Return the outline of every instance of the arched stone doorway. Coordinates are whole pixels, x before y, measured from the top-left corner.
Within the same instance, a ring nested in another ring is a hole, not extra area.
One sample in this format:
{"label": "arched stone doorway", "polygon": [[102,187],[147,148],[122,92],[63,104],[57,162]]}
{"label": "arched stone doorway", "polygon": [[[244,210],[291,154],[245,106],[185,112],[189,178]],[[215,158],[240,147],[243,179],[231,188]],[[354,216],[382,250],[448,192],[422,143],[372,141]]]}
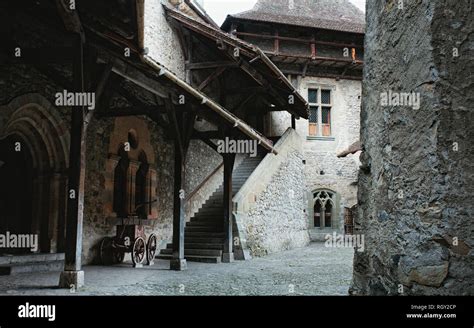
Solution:
{"label": "arched stone doorway", "polygon": [[[0,191],[0,232],[37,234],[39,242],[39,252],[54,252],[63,251],[66,203],[67,169],[68,165],[67,160],[69,136],[66,126],[59,116],[57,111],[43,96],[36,94],[28,94],[16,98],[7,105],[0,107],[0,173],[2,184]],[[7,249],[0,252],[5,253],[14,253],[29,252],[29,249]]]}
{"label": "arched stone doorway", "polygon": [[[30,149],[23,149],[23,151],[17,151],[21,145],[27,145],[19,135],[11,135],[0,141],[0,183],[0,232],[4,233],[8,231],[13,234],[28,234],[32,233],[32,189],[33,171],[31,153]],[[5,252],[16,254],[26,251],[25,249],[10,249],[1,249]]]}

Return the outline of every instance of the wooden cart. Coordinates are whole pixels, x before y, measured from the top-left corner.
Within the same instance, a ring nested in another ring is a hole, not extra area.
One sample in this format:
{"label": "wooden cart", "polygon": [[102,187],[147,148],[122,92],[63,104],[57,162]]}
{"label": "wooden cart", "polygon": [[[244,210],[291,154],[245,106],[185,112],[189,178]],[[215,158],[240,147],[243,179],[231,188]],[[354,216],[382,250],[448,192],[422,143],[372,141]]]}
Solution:
{"label": "wooden cart", "polygon": [[141,267],[145,261],[147,265],[152,265],[155,257],[157,246],[157,238],[155,234],[150,234],[147,239],[144,230],[145,226],[150,224],[151,220],[142,219],[136,215],[132,215],[125,218],[115,219],[116,233],[115,237],[105,237],[101,242],[99,248],[99,254],[101,263],[105,265],[109,265],[122,263],[124,259],[125,253],[131,253],[133,267]]}

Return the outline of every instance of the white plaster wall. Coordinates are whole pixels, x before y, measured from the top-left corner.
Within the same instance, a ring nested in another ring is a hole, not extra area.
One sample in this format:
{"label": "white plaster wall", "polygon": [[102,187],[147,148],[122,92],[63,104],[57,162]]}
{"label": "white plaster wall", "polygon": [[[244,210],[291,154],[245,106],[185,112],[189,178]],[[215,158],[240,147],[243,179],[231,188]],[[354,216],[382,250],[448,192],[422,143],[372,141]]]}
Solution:
{"label": "white plaster wall", "polygon": [[144,35],[144,47],[149,49],[148,55],[182,79],[185,78],[184,56],[176,33],[167,22],[164,10],[160,0],[145,0]]}

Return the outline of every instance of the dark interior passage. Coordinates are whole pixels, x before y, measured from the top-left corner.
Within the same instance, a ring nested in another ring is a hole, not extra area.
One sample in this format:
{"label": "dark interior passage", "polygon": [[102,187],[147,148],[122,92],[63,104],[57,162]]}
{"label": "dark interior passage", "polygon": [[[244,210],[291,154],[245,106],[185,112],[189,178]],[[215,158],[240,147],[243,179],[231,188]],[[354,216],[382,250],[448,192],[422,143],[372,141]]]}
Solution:
{"label": "dark interior passage", "polygon": [[[19,136],[12,135],[0,141],[0,233],[5,235],[8,230],[8,232],[18,234],[27,234],[31,233],[32,227],[32,193],[33,169],[31,153],[27,145]],[[20,249],[0,248],[0,253],[20,253],[29,252],[29,249]]]}

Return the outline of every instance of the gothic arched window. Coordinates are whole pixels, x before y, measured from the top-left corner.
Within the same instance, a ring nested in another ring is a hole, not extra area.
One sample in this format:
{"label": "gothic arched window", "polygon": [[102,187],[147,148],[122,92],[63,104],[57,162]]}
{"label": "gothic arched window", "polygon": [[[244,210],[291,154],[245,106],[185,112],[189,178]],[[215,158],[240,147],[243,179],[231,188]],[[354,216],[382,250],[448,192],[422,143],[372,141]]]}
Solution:
{"label": "gothic arched window", "polygon": [[335,209],[336,195],[334,192],[327,190],[320,190],[313,193],[314,209],[314,227],[325,228],[329,228],[333,227],[333,221],[335,214]]}

